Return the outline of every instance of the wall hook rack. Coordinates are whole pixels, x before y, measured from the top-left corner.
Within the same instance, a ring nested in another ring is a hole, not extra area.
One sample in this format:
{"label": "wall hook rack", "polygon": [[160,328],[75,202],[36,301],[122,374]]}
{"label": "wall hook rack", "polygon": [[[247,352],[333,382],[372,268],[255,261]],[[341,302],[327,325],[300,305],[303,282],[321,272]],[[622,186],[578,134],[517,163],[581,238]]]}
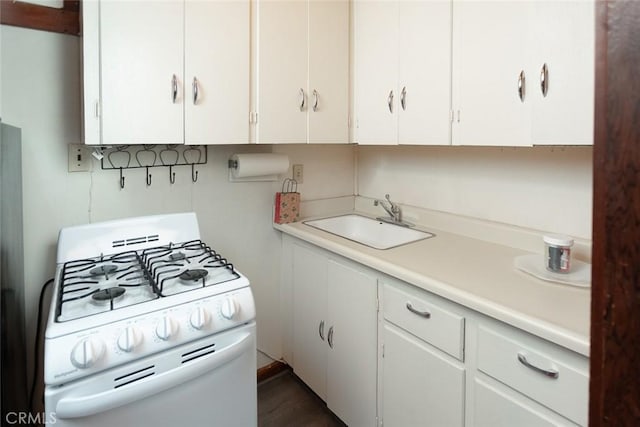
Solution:
{"label": "wall hook rack", "polygon": [[[191,168],[192,182],[197,182],[198,176],[198,171],[195,171],[195,164],[192,163],[191,166]],[[194,174],[195,172],[195,176]]]}
{"label": "wall hook rack", "polygon": [[194,166],[207,163],[207,146],[188,146],[171,144],[173,145],[125,145],[106,147],[100,147],[103,156],[101,160],[101,170],[119,170],[120,176],[119,182],[120,188],[124,190],[125,182],[123,170],[128,169],[145,168],[146,174],[146,185],[151,187],[152,179],[150,168],[159,167],[169,167],[169,180],[172,185],[176,182],[176,172],[172,169],[177,166],[191,166],[191,179],[194,184],[198,179],[198,172]]}

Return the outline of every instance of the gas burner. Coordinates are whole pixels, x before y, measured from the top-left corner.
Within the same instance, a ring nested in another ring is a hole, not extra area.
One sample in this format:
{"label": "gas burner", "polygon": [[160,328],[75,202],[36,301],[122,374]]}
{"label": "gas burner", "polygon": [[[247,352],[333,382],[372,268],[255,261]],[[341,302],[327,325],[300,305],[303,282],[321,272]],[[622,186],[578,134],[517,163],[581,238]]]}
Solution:
{"label": "gas burner", "polygon": [[97,302],[110,302],[124,295],[126,290],[120,287],[112,287],[110,288],[102,289],[96,292],[91,295],[92,299]]}
{"label": "gas burner", "polygon": [[174,252],[169,255],[169,260],[173,261],[177,261],[186,259],[186,257],[185,253],[181,252]]}
{"label": "gas burner", "polygon": [[186,270],[179,275],[179,279],[186,281],[191,281],[196,282],[201,279],[202,279],[208,275],[208,271],[204,269],[188,269],[190,270]]}
{"label": "gas burner", "polygon": [[117,271],[117,266],[116,266],[112,264],[103,264],[90,270],[89,273],[92,276],[105,276],[105,278],[108,278],[108,275],[112,273]]}

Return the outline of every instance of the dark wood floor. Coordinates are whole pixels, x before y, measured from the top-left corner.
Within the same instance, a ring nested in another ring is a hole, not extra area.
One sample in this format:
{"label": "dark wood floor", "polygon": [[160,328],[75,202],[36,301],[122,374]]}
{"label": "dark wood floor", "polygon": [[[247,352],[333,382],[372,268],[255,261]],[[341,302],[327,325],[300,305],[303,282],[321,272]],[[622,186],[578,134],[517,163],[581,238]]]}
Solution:
{"label": "dark wood floor", "polygon": [[258,427],[346,427],[326,406],[324,402],[316,395],[289,370],[258,384]]}

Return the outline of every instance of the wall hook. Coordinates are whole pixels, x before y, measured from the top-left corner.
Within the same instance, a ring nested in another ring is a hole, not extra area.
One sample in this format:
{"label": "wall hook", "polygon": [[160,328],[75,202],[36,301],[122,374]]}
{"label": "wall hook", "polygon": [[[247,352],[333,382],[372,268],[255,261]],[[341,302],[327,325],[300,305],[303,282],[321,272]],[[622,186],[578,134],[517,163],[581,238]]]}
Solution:
{"label": "wall hook", "polygon": [[197,182],[198,176],[198,171],[195,171],[195,164],[193,163],[191,164],[192,168],[191,174],[192,176],[192,182]]}
{"label": "wall hook", "polygon": [[173,184],[175,183],[175,172],[172,171],[172,169],[173,165],[169,165],[169,173],[170,183]]}
{"label": "wall hook", "polygon": [[121,167],[119,168],[120,174],[120,188],[123,189],[124,189],[125,185],[125,179],[123,175],[123,168]]}
{"label": "wall hook", "polygon": [[146,166],[146,185],[148,186],[152,185],[151,184],[152,175],[149,172],[149,166]]}

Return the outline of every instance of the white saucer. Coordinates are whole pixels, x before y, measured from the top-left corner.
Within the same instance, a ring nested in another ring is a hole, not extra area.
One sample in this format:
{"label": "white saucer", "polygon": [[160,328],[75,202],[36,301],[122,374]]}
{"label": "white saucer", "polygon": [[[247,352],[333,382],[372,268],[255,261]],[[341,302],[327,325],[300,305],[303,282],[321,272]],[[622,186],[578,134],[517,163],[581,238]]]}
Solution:
{"label": "white saucer", "polygon": [[591,284],[591,264],[576,260],[571,259],[571,271],[568,273],[555,273],[548,270],[544,267],[544,259],[542,254],[530,254],[516,257],[514,260],[514,265],[516,268],[543,280],[553,282],[565,284],[579,287],[590,288]]}

